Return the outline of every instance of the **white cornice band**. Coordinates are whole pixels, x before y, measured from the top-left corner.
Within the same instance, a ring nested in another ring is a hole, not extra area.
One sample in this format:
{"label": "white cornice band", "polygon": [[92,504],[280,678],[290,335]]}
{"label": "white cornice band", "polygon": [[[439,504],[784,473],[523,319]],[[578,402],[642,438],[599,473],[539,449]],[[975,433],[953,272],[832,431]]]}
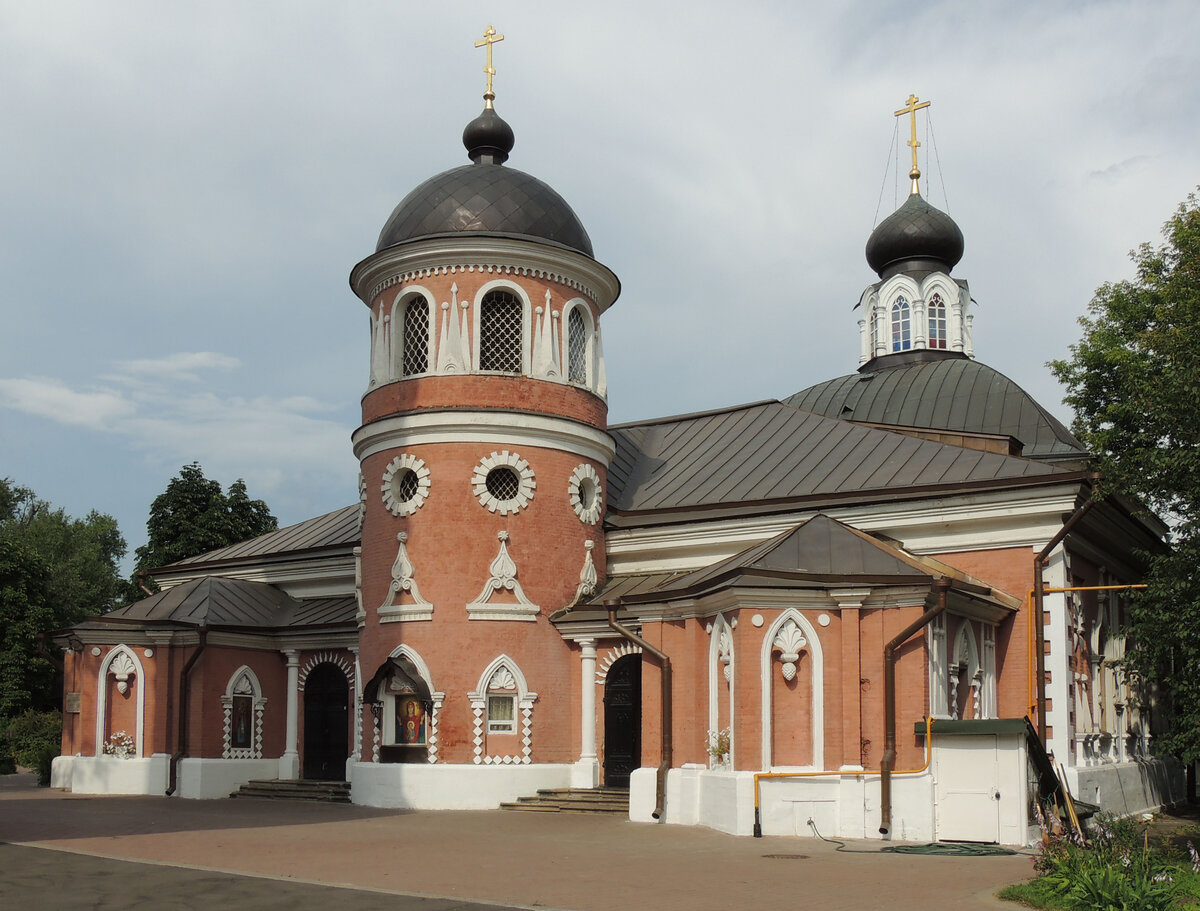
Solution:
{"label": "white cornice band", "polygon": [[608,309],[620,294],[620,282],[612,271],[594,259],[577,252],[528,241],[498,237],[447,237],[404,244],[378,252],[355,266],[350,277],[351,286],[357,296],[369,305],[380,292],[394,285],[439,274],[473,273],[538,277],[559,282],[584,293],[595,303],[601,313]]}
{"label": "white cornice band", "polygon": [[424,444],[457,443],[473,443],[514,448],[531,447],[564,451],[608,465],[615,454],[615,443],[606,432],[577,421],[545,415],[479,410],[417,412],[386,418],[361,426],[352,436],[354,454],[359,461],[380,452]]}

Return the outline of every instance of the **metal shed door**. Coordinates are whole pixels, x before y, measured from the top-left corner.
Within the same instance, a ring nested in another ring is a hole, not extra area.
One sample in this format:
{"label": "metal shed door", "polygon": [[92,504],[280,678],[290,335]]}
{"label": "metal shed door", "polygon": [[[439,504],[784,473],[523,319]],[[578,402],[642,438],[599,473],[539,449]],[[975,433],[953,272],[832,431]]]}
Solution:
{"label": "metal shed door", "polygon": [[938,841],[968,841],[998,843],[1000,818],[999,764],[999,739],[997,735],[942,736],[935,749],[935,832]]}

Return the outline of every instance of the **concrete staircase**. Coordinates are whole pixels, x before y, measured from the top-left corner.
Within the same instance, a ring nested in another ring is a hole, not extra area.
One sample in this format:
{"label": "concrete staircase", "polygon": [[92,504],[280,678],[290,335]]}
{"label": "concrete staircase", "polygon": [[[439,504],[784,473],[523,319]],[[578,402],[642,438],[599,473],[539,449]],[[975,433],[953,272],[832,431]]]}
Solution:
{"label": "concrete staircase", "polygon": [[339,803],[350,803],[350,783],[342,781],[291,780],[252,780],[231,794],[231,798],[255,798],[300,800]]}
{"label": "concrete staircase", "polygon": [[628,817],[629,809],[629,790],[600,788],[596,789],[542,789],[533,796],[521,797],[515,802],[501,804],[501,809],[540,812],[562,812],[617,815]]}

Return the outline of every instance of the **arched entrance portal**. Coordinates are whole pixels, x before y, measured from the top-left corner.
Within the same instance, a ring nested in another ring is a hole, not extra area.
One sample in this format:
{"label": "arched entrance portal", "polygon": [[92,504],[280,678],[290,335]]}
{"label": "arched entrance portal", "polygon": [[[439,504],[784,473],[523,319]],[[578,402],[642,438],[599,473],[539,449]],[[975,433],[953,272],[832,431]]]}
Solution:
{"label": "arched entrance portal", "polygon": [[304,690],[304,738],[303,777],[307,779],[340,781],[345,779],[345,764],[349,753],[348,714],[349,685],[345,674],[333,663],[321,663],[308,674]]}
{"label": "arched entrance portal", "polygon": [[630,654],[621,658],[612,665],[606,676],[604,698],[604,783],[606,787],[628,788],[631,772],[641,766],[641,654]]}

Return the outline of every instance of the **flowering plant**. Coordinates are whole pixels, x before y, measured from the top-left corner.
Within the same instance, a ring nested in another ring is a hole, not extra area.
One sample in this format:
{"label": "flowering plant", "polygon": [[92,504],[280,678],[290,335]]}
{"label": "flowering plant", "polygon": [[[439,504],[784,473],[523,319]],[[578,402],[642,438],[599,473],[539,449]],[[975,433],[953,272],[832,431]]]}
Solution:
{"label": "flowering plant", "polygon": [[103,753],[124,759],[134,758],[136,750],[136,744],[134,738],[124,730],[113,732],[103,746]]}
{"label": "flowering plant", "polygon": [[729,758],[731,739],[731,733],[729,727],[718,731],[707,731],[708,743],[707,751],[712,758],[721,764]]}

